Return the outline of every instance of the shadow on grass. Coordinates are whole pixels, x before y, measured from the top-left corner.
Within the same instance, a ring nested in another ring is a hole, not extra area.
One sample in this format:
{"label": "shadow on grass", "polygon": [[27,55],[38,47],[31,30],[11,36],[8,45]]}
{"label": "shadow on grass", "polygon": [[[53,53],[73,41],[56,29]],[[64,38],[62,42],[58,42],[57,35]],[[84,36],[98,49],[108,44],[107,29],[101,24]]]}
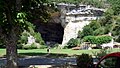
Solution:
{"label": "shadow on grass", "polygon": [[33,52],[29,53],[19,53],[19,57],[34,56],[36,56],[45,57],[56,58],[69,57],[67,54],[63,54],[53,53],[40,53]]}

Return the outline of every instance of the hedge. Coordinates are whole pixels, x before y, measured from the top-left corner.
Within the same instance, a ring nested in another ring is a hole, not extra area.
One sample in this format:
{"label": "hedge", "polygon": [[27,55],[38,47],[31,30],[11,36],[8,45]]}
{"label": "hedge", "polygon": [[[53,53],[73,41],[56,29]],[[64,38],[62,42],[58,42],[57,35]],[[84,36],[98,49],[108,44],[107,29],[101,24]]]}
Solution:
{"label": "hedge", "polygon": [[112,39],[112,37],[110,36],[85,36],[83,39],[84,42],[90,42],[92,44],[98,44],[99,45],[105,43],[109,43]]}

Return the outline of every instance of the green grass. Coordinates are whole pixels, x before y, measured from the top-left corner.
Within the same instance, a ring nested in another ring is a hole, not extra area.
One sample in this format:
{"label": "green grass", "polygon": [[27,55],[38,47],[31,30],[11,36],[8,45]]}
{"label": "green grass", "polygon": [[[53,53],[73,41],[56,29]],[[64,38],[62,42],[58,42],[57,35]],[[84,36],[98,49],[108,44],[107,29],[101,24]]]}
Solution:
{"label": "green grass", "polygon": [[6,50],[4,49],[0,49],[0,57],[5,55],[6,54]]}
{"label": "green grass", "polygon": [[[98,52],[101,50],[99,49],[85,50],[78,50],[64,49],[50,49],[50,53],[55,56],[58,55],[56,56],[65,55],[79,55],[83,53],[93,55],[93,53]],[[18,49],[18,53],[21,55],[33,56],[36,55],[34,56],[39,55],[39,56],[46,55],[47,54],[47,50],[45,49],[38,49],[24,50]],[[5,56],[6,51],[5,53],[5,49],[0,49],[0,56],[1,58],[4,54]],[[111,52],[120,52],[120,49],[112,49]]]}
{"label": "green grass", "polygon": [[[99,49],[87,50],[78,50],[64,49],[50,49],[50,53],[55,55],[56,54],[69,55],[69,56],[72,55],[79,55],[83,53],[87,54],[91,54],[92,56],[93,52],[99,52]],[[47,54],[47,50],[45,49],[33,49],[31,50],[18,50],[18,53],[26,55],[32,55],[30,54],[35,55],[43,55]]]}
{"label": "green grass", "polygon": [[[62,54],[75,55],[73,54],[79,55],[83,53],[90,54],[92,55],[94,51],[95,52],[99,52],[101,50],[99,49],[86,50],[79,50],[65,49],[50,49],[50,53],[55,53]],[[29,52],[33,53],[31,52],[36,53],[47,53],[47,50],[45,49],[33,49],[31,50],[18,50],[19,53],[31,53]],[[120,52],[120,49],[111,49],[112,52]]]}

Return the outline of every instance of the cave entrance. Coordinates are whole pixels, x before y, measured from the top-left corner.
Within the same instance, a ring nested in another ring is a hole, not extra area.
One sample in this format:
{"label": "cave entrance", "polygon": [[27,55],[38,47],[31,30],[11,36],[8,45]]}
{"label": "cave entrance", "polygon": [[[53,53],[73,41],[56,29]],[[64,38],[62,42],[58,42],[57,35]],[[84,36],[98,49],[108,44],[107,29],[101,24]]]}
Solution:
{"label": "cave entrance", "polygon": [[64,28],[62,27],[60,23],[39,23],[37,24],[36,25],[36,30],[41,33],[41,35],[43,39],[46,43],[47,44],[51,44],[49,43],[53,44],[57,44],[55,43],[62,44],[63,36],[64,32]]}

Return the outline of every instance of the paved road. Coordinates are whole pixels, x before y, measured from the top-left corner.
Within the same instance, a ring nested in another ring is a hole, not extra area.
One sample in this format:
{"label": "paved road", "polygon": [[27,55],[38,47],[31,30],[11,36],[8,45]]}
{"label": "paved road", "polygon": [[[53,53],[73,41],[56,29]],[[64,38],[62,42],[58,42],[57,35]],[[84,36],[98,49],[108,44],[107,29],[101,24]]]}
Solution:
{"label": "paved road", "polygon": [[[19,58],[18,62],[19,66],[23,66],[36,65],[63,65],[67,63],[69,64],[76,65],[76,59],[74,58],[48,58],[44,57],[46,58],[42,57],[38,58],[40,57],[35,58],[37,57],[33,58]],[[6,63],[6,59],[4,58],[0,58],[0,64],[4,63],[5,64]]]}

